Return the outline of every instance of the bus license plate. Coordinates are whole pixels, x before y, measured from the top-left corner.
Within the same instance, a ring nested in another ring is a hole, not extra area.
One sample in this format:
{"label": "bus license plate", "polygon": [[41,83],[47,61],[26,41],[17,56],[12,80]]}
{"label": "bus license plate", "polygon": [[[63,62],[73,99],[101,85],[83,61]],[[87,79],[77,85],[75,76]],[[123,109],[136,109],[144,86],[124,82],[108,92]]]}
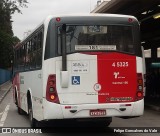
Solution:
{"label": "bus license plate", "polygon": [[106,114],[106,110],[90,110],[90,116],[105,116]]}

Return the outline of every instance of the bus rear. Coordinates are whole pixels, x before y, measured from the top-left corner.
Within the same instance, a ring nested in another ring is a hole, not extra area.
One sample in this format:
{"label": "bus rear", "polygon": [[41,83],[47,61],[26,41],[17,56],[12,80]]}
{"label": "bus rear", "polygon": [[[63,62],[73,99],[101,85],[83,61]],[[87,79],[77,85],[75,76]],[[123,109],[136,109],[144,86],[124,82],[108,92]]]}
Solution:
{"label": "bus rear", "polygon": [[142,115],[144,109],[143,90],[144,86],[143,79],[143,73],[142,57],[139,33],[139,26],[138,22],[134,17],[117,15],[93,15],[89,16],[85,16],[59,17],[51,19],[48,29],[47,40],[50,39],[48,43],[46,41],[44,68],[44,80],[46,88],[44,95],[45,99],[44,106],[44,119],[98,119],[102,119],[107,120],[114,116],[123,117],[134,117]]}

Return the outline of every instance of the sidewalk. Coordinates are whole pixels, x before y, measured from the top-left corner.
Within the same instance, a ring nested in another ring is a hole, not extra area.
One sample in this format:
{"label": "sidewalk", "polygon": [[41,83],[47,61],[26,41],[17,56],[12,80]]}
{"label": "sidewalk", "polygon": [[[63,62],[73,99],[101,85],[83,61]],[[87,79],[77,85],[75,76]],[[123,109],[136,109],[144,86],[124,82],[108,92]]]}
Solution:
{"label": "sidewalk", "polygon": [[12,82],[11,81],[7,81],[7,82],[1,85],[0,86],[0,104],[4,98],[7,94],[11,88],[12,86]]}

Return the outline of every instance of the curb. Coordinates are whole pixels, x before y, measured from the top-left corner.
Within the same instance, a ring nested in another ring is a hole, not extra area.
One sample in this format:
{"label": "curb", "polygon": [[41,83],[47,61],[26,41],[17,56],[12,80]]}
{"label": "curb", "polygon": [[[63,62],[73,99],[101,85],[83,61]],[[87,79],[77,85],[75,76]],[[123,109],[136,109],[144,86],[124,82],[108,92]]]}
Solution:
{"label": "curb", "polygon": [[12,86],[12,84],[7,91],[0,97],[0,105],[1,103],[10,90]]}
{"label": "curb", "polygon": [[158,111],[160,112],[160,107],[158,106],[153,105],[149,104],[145,104],[145,106],[153,110]]}

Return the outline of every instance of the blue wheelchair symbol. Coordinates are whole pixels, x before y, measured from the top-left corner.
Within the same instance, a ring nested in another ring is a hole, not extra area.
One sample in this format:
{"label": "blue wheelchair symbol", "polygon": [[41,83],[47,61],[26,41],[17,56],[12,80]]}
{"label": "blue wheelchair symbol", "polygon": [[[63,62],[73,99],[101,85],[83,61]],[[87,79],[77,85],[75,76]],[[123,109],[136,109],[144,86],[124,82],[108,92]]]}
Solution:
{"label": "blue wheelchair symbol", "polygon": [[80,76],[72,76],[72,85],[80,85]]}

